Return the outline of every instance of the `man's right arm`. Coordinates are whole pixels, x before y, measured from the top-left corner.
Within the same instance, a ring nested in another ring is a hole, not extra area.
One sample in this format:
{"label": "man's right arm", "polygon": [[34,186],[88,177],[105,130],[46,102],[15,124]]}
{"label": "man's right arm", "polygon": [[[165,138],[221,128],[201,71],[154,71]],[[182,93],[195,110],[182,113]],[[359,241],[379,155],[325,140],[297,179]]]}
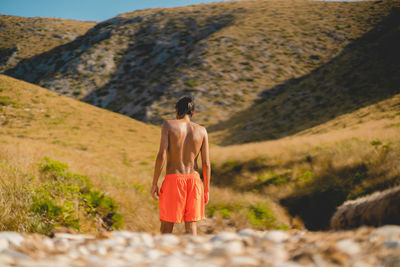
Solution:
{"label": "man's right arm", "polygon": [[205,204],[207,204],[209,200],[209,192],[211,173],[211,165],[210,163],[209,152],[208,135],[206,130],[204,128],[205,134],[203,140],[203,142],[201,148],[202,168],[203,172],[204,184]]}

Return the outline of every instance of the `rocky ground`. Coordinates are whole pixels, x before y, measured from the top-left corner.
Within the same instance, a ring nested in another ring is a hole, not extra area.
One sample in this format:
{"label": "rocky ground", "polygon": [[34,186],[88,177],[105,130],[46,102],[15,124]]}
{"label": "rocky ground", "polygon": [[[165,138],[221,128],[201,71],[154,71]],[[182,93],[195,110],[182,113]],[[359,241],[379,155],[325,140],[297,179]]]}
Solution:
{"label": "rocky ground", "polygon": [[400,266],[400,226],[387,225],[379,228],[370,228],[362,227],[353,231],[319,232],[312,232],[296,230],[286,231],[257,231],[250,229],[241,230],[236,233],[232,232],[221,232],[212,236],[200,236],[152,235],[148,233],[138,233],[123,231],[108,233],[98,237],[87,235],[75,235],[63,233],[58,233],[52,238],[35,234],[21,234],[13,232],[0,232],[0,266],[111,266],[222,266],[372,266]]}

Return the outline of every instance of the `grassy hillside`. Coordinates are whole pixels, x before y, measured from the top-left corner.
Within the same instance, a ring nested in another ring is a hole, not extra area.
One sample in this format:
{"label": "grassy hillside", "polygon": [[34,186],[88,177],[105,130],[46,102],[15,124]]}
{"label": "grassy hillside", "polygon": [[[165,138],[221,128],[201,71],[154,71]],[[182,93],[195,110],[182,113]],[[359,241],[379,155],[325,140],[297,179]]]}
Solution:
{"label": "grassy hillside", "polygon": [[[215,137],[220,135],[221,144],[230,144],[279,138],[292,135],[346,114],[381,101],[400,93],[400,52],[398,48],[400,44],[400,5],[395,8],[372,29],[361,37],[354,40],[343,49],[340,54],[320,67],[301,77],[289,80],[263,92],[260,98],[249,108],[232,116],[229,120],[209,128],[214,132]],[[361,123],[376,111],[367,109],[364,114],[358,114],[359,120],[354,122],[343,121],[337,124],[339,128]],[[380,103],[379,108],[383,111],[393,109],[392,104],[387,105],[385,101]]]}
{"label": "grassy hillside", "polygon": [[[2,186],[0,192],[0,229],[7,230],[51,232],[53,226],[60,226],[78,228],[82,232],[93,232],[114,227],[112,223],[107,227],[108,216],[113,213],[114,201],[118,205],[117,212],[123,216],[123,221],[126,229],[140,231],[158,231],[159,223],[157,205],[151,198],[150,191],[154,162],[158,147],[160,131],[159,127],[139,122],[128,117],[92,106],[55,93],[34,85],[5,76],[0,74],[0,182]],[[231,227],[281,228],[291,226],[287,215],[281,207],[266,197],[244,192],[236,192],[229,188],[215,188],[207,212],[212,219],[202,224],[201,231],[210,232]],[[95,215],[86,214],[82,208],[90,208],[95,205]],[[100,199],[96,189],[105,192],[106,199]],[[231,202],[232,194],[236,196],[237,202]],[[237,219],[234,225],[230,220],[231,216]],[[103,215],[103,222],[94,219]],[[84,203],[93,203],[88,206]]]}
{"label": "grassy hillside", "polygon": [[45,52],[55,47],[71,41],[78,36],[83,34],[96,24],[91,22],[51,18],[38,18],[34,17],[30,18],[6,15],[0,15],[0,71],[4,71],[15,66],[19,61]]}
{"label": "grassy hillside", "polygon": [[[43,184],[43,180],[47,174],[42,172],[44,166],[50,165],[50,171],[55,170],[63,173],[59,176],[68,179],[67,171],[88,176],[94,187],[101,189],[119,203],[119,210],[123,215],[127,229],[154,229],[154,219],[141,217],[142,210],[149,209],[148,213],[156,212],[156,207],[152,202],[148,193],[150,183],[150,176],[157,147],[159,131],[157,127],[145,124],[131,119],[57,94],[34,85],[1,75],[0,80],[0,175],[3,186],[1,192],[2,196],[1,209],[8,213],[2,213],[1,220],[2,230],[5,226],[27,229],[22,226],[31,211],[22,212],[25,204],[22,200],[24,195],[23,184]],[[52,167],[52,161],[46,162],[45,157],[61,162]],[[93,230],[93,226],[83,226],[83,231]],[[24,199],[29,203],[32,199]],[[69,168],[62,164],[69,164]]]}
{"label": "grassy hillside", "polygon": [[[318,94],[315,81],[327,88],[334,87],[334,92],[345,86],[341,92],[345,103],[354,100],[346,94],[354,87],[352,81],[366,83],[375,81],[373,77],[365,80],[361,77],[374,70],[373,63],[376,59],[362,59],[372,48],[367,46],[357,53],[359,46],[363,47],[369,41],[379,46],[380,40],[364,40],[367,33],[380,28],[394,8],[400,5],[399,1],[326,2],[322,1],[267,1],[259,0],[205,4],[180,8],[152,9],[122,14],[112,19],[99,23],[86,34],[72,42],[56,48],[39,56],[22,62],[8,74],[40,85],[44,87],[138,119],[157,123],[173,114],[169,108],[180,95],[189,93],[195,97],[198,105],[197,121],[206,125],[212,125],[228,119],[236,112],[250,110],[255,100],[264,101],[269,91],[272,96],[283,94],[281,88],[303,80],[308,90],[313,90],[311,96],[318,104],[321,96],[329,98],[323,90]],[[276,132],[281,130],[282,126],[269,123],[268,128],[274,128],[270,132],[257,128],[264,135],[277,136]],[[284,100],[275,98],[264,105],[271,106],[282,105]],[[234,141],[250,141],[245,137],[226,139]],[[349,82],[350,86],[335,82],[343,78]],[[235,119],[223,125],[229,127],[237,124]],[[355,68],[361,71],[347,77]],[[260,120],[270,119],[265,113]],[[238,127],[247,127],[242,120]],[[263,139],[260,135],[256,135],[253,140]],[[356,67],[365,62],[369,63],[362,67]],[[384,58],[378,64],[385,65]],[[287,89],[285,94],[290,94],[292,90]],[[216,127],[211,129],[217,131],[221,130]]]}
{"label": "grassy hillside", "polygon": [[304,223],[307,228],[315,230],[327,229],[329,225],[329,220],[336,208],[346,200],[352,199],[400,184],[400,104],[400,93],[390,98],[360,109],[294,135],[276,140],[221,147],[214,147],[212,151],[213,167],[213,181],[216,186],[223,187],[229,187],[236,191],[243,192],[251,192],[268,197],[286,207],[290,214]]}

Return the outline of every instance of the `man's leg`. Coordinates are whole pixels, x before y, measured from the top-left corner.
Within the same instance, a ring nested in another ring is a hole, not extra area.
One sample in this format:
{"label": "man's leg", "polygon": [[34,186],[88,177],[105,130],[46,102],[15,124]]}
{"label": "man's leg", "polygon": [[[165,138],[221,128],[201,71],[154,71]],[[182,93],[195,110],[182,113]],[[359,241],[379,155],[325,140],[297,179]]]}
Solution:
{"label": "man's leg", "polygon": [[165,221],[161,221],[161,225],[160,230],[162,234],[171,233],[172,233],[174,225],[174,223]]}
{"label": "man's leg", "polygon": [[197,234],[197,226],[196,222],[185,222],[185,226],[186,232],[187,234],[191,234],[196,236]]}

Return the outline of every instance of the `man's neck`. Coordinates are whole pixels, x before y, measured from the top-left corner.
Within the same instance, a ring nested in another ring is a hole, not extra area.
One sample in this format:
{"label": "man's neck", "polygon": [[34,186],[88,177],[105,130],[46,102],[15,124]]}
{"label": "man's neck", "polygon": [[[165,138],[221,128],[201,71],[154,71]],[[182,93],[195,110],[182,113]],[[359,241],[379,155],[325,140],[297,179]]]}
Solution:
{"label": "man's neck", "polygon": [[185,115],[184,117],[176,119],[179,121],[183,121],[188,122],[192,121],[190,120],[190,116],[189,115]]}

